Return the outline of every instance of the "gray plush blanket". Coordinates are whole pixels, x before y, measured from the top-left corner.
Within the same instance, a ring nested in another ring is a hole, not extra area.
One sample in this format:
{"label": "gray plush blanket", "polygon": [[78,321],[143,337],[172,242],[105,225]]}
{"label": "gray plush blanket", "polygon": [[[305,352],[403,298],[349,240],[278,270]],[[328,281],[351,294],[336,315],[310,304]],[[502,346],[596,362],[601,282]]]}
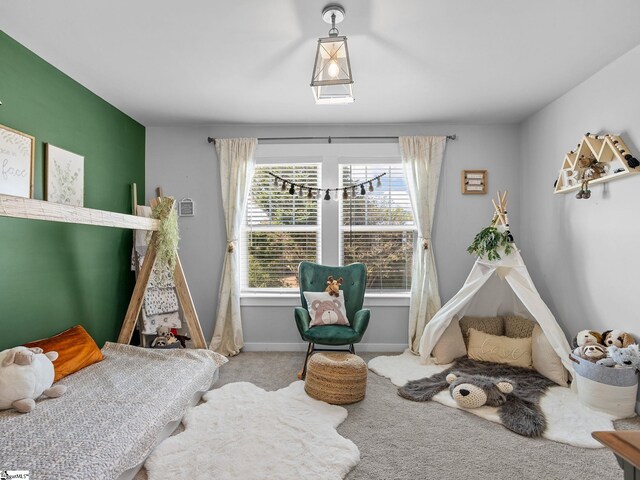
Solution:
{"label": "gray plush blanket", "polygon": [[415,401],[429,401],[438,393],[449,388],[446,378],[449,373],[453,373],[458,376],[478,375],[491,378],[507,380],[514,385],[513,391],[505,396],[497,403],[499,410],[500,419],[505,427],[521,435],[533,437],[541,436],[546,427],[546,421],[539,405],[540,399],[547,389],[556,384],[534,370],[504,364],[472,360],[464,357],[455,361],[451,367],[433,376],[409,382],[397,390],[402,397]]}

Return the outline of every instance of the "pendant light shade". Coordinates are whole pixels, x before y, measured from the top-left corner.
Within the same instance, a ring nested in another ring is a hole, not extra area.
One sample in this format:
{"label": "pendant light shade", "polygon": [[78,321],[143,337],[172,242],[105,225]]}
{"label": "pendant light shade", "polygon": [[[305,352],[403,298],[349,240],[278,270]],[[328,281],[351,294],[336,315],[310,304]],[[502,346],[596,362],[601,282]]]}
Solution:
{"label": "pendant light shade", "polygon": [[316,104],[345,104],[354,102],[353,91],[353,81],[346,35],[341,37],[335,25],[344,19],[345,11],[340,5],[329,5],[323,11],[323,19],[332,25],[328,37],[319,38],[317,48],[311,84]]}

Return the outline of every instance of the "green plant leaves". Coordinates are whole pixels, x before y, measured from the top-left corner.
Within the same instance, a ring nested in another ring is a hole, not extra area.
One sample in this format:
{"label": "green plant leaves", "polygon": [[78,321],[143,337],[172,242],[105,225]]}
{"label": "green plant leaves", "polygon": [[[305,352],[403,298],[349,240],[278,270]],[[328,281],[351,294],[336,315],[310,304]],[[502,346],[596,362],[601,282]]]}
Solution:
{"label": "green plant leaves", "polygon": [[505,254],[508,255],[513,251],[513,246],[508,237],[509,235],[508,231],[503,232],[499,232],[497,228],[491,226],[485,228],[476,235],[472,243],[467,249],[469,254],[474,254],[480,257],[486,256],[489,261],[496,261],[501,259],[499,250],[503,249]]}

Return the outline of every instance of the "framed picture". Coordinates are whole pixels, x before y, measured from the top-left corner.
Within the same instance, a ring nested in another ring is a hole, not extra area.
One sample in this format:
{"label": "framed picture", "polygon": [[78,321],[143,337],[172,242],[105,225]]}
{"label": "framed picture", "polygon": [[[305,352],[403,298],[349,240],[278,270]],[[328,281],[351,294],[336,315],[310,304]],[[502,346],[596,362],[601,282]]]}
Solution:
{"label": "framed picture", "polygon": [[487,170],[462,170],[462,194],[486,194],[487,188]]}
{"label": "framed picture", "polygon": [[46,143],[46,200],[51,202],[77,206],[83,206],[84,193],[84,157],[52,145]]}
{"label": "framed picture", "polygon": [[10,195],[28,198],[33,197],[34,177],[34,166],[35,138],[31,136],[5,126],[0,125],[0,193]]}

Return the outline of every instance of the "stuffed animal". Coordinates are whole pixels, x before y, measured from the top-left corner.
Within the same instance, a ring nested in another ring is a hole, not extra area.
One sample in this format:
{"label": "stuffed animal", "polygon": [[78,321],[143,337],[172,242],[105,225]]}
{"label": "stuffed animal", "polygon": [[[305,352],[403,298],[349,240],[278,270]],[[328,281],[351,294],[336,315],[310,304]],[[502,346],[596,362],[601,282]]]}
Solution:
{"label": "stuffed animal", "polygon": [[611,346],[607,347],[607,357],[597,361],[597,365],[602,365],[610,367],[633,367],[640,370],[640,351],[637,344],[632,344],[622,349],[616,346]]}
{"label": "stuffed animal", "polygon": [[182,348],[186,348],[186,341],[190,341],[191,339],[189,336],[185,335],[178,334],[178,333],[177,329],[173,328],[170,331],[180,344]]}
{"label": "stuffed animal", "polygon": [[35,400],[42,394],[52,398],[58,397],[65,393],[67,387],[63,385],[52,386],[54,378],[54,367],[52,361],[58,358],[58,352],[52,351],[44,354],[42,348],[29,348],[20,346],[0,352],[0,410],[14,408],[21,413],[27,413],[35,409]]}
{"label": "stuffed animal", "polygon": [[458,405],[464,408],[477,408],[484,405],[496,407],[502,405],[506,402],[506,395],[512,392],[514,387],[512,383],[507,380],[497,379],[480,375],[468,376],[459,376],[454,373],[450,373],[446,376],[446,380],[449,384],[449,392]]}
{"label": "stuffed animal", "polygon": [[339,297],[339,288],[341,284],[342,286],[343,280],[342,276],[338,280],[334,280],[333,276],[329,276],[326,283],[327,283],[327,288],[326,286],[325,292],[329,293],[329,295],[337,297]]}
{"label": "stuffed animal", "polygon": [[590,344],[586,345],[580,346],[573,350],[574,355],[587,360],[591,362],[595,363],[599,360],[604,358],[607,354],[606,348],[602,345],[594,345]]}
{"label": "stuffed animal", "polygon": [[635,343],[635,339],[629,334],[620,330],[609,330],[602,333],[602,344],[608,347],[609,346],[626,347],[634,343]]}
{"label": "stuffed animal", "polygon": [[152,341],[151,348],[166,347],[170,345],[174,344],[178,342],[178,340],[168,327],[164,326],[160,326],[156,328],[157,337]]}
{"label": "stuffed animal", "polygon": [[602,335],[596,331],[586,330],[581,330],[576,336],[573,341],[573,347],[574,349],[585,345],[602,344]]}

